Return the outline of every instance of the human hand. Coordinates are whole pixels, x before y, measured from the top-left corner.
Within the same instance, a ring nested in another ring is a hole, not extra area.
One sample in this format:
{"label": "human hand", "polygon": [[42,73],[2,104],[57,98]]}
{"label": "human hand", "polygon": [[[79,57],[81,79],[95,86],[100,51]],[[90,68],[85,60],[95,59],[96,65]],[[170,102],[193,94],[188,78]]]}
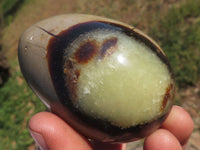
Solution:
{"label": "human hand", "polygon": [[[60,118],[54,114],[47,112],[40,112],[31,118],[29,122],[29,128],[32,136],[38,145],[44,150],[103,150],[126,150],[126,144],[112,144],[96,142],[90,142],[84,137],[77,132],[72,128],[65,122]],[[160,129],[157,130],[146,138],[144,144],[144,150],[180,150],[184,149],[193,130],[193,122],[189,114],[182,108],[178,106],[173,106],[171,111],[167,118],[163,123]]]}

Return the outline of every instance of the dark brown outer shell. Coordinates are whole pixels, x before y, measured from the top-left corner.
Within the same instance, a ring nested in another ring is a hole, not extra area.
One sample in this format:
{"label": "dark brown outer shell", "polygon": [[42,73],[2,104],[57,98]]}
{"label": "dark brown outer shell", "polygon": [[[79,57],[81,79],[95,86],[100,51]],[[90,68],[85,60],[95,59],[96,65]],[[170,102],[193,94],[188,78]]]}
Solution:
{"label": "dark brown outer shell", "polygon": [[[167,112],[155,120],[153,120],[150,122],[128,128],[124,129],[116,126],[105,120],[93,118],[81,112],[74,106],[72,102],[76,94],[76,81],[78,77],[82,70],[75,70],[71,72],[67,70],[73,70],[73,64],[68,66],[64,66],[65,62],[63,59],[64,52],[67,46],[75,39],[80,35],[95,29],[108,29],[122,32],[134,38],[139,41],[144,43],[154,51],[157,56],[167,65],[168,69],[171,73],[172,79],[173,77],[172,70],[169,64],[167,59],[156,45],[155,45],[148,39],[142,35],[139,34],[133,30],[128,28],[121,25],[108,22],[96,21],[92,21],[78,24],[68,29],[63,31],[49,40],[47,51],[47,58],[52,81],[56,90],[56,92],[60,100],[63,105],[57,104],[51,104],[52,111],[60,116],[77,130],[81,133],[89,138],[106,142],[129,142],[137,139],[142,138],[151,133],[160,126],[161,122],[165,119],[168,113]],[[97,54],[96,50],[95,41],[91,43],[83,43],[82,47],[90,45],[90,53],[83,56],[81,47],[75,54],[75,62],[82,64],[82,63],[86,63],[91,60],[93,56]],[[167,100],[163,100],[163,106],[162,111],[164,109]],[[101,56],[104,57],[105,55],[105,50],[102,50]],[[66,73],[68,77],[75,75],[77,78],[66,77]],[[169,90],[165,98],[169,98]],[[113,39],[110,43],[115,43],[115,39]],[[65,72],[63,68],[66,68]],[[77,74],[75,73],[80,72]]]}

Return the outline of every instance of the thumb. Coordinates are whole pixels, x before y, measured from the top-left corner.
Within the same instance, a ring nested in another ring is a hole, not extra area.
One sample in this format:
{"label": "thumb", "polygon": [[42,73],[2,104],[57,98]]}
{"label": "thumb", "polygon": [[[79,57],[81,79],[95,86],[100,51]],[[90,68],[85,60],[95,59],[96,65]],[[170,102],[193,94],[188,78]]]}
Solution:
{"label": "thumb", "polygon": [[35,141],[39,146],[42,150],[93,150],[125,150],[125,144],[111,144],[107,143],[95,142],[94,141],[90,144],[86,138],[81,135],[72,128],[65,122],[60,118],[54,114],[47,112],[41,112],[32,117],[30,121],[29,122],[29,129],[32,136]]}
{"label": "thumb", "polygon": [[57,116],[51,113],[47,112],[41,112],[32,117],[30,121],[29,122],[29,129],[32,136],[36,142],[42,150],[73,150],[92,150],[92,148],[88,141],[82,136],[73,129],[65,122]]}

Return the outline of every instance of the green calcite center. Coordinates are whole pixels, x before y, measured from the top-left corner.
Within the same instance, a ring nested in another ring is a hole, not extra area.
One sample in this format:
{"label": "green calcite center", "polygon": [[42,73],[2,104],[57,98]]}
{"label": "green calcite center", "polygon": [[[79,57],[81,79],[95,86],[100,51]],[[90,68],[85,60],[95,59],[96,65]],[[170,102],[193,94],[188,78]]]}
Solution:
{"label": "green calcite center", "polygon": [[[97,57],[87,64],[82,66],[80,75],[77,86],[77,100],[73,103],[85,113],[95,118],[102,119],[111,122],[111,124],[118,126],[122,128],[127,128],[138,124],[142,124],[152,120],[160,116],[162,112],[161,111],[162,102],[167,88],[171,81],[170,74],[166,66],[154,52],[144,44],[135,40],[119,32],[114,34],[118,39],[115,52],[101,60]],[[95,33],[95,38],[109,38],[114,36],[112,31]]]}

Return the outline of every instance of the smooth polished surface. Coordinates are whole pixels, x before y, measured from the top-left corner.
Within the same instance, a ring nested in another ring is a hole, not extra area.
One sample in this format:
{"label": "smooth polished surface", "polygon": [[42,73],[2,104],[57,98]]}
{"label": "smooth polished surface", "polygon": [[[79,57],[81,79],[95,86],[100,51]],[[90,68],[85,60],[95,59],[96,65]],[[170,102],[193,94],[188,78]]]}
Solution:
{"label": "smooth polished surface", "polygon": [[73,127],[87,137],[98,140],[108,142],[124,142],[138,139],[149,134],[159,127],[161,123],[166,117],[173,103],[175,88],[172,70],[164,53],[158,45],[151,39],[140,31],[126,24],[105,18],[90,15],[72,14],[70,15],[63,15],[50,18],[42,21],[32,26],[25,31],[20,40],[19,47],[19,60],[21,68],[25,78],[33,90],[47,106],[55,113],[61,117]]}

